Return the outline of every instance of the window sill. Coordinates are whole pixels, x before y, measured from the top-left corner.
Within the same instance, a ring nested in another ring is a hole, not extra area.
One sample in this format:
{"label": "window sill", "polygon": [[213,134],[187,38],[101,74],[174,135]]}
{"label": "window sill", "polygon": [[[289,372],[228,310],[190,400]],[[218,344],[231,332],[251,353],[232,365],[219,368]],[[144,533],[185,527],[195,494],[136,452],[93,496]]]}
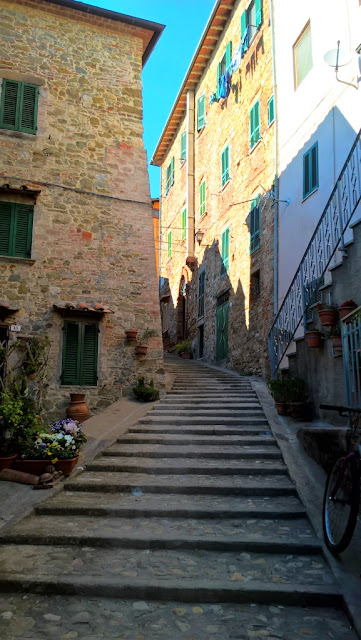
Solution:
{"label": "window sill", "polygon": [[23,140],[37,140],[37,134],[31,134],[18,131],[14,130],[0,128],[0,135],[9,136],[7,137],[12,137]]}
{"label": "window sill", "polygon": [[208,212],[206,210],[204,213],[200,214],[199,219],[200,222],[203,221],[203,220],[207,215]]}
{"label": "window sill", "polygon": [[231,177],[229,177],[227,181],[221,188],[219,193],[222,193],[226,188],[229,184],[231,181]]}
{"label": "window sill", "polygon": [[251,155],[256,148],[258,147],[262,140],[262,138],[261,136],[252,148],[250,148],[249,156],[250,155]]}
{"label": "window sill", "polygon": [[252,250],[250,250],[250,255],[251,255],[255,254],[259,249],[260,251],[261,245],[259,245],[259,246],[255,248]]}
{"label": "window sill", "polygon": [[318,186],[313,189],[313,190],[303,197],[302,202],[302,203],[304,202],[311,196],[319,189],[319,186]]}
{"label": "window sill", "polygon": [[68,389],[68,390],[73,392],[76,393],[75,389],[82,389],[80,390],[87,389],[91,389],[98,388],[98,385],[80,385],[76,384],[72,385],[67,384],[63,384],[59,383],[61,384],[59,385],[62,390]]}
{"label": "window sill", "polygon": [[29,265],[33,265],[36,261],[35,259],[16,257],[6,256],[0,255],[0,261],[2,262]]}

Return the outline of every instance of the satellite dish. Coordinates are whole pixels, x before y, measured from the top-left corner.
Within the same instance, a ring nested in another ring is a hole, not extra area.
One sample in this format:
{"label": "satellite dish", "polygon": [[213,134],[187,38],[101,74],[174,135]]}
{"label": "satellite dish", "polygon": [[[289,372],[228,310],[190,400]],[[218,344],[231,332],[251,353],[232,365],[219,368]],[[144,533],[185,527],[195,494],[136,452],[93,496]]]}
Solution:
{"label": "satellite dish", "polygon": [[328,51],[324,56],[324,60],[328,66],[338,68],[346,65],[351,62],[351,53],[345,49],[337,48]]}

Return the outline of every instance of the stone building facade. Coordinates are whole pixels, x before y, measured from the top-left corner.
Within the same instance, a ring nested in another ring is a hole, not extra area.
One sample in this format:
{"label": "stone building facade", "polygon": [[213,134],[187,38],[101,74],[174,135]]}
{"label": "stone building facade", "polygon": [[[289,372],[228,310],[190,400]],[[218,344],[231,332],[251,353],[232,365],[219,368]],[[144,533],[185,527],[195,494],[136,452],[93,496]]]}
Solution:
{"label": "stone building facade", "polygon": [[275,181],[275,123],[270,3],[266,0],[220,0],[214,8],[190,65],[152,159],[153,164],[161,166],[161,305],[164,337],[173,345],[188,337],[192,342],[194,356],[241,371],[264,375],[268,372],[267,333],[273,318],[273,266]]}
{"label": "stone building facade", "polygon": [[[63,417],[70,392],[85,391],[87,404],[95,411],[106,406],[126,392],[140,374],[153,379],[160,388],[163,384],[162,345],[150,196],[146,157],[143,143],[141,77],[142,67],[163,29],[161,25],[68,0],[2,0],[0,10],[0,228],[0,319],[2,340],[9,341],[18,336],[12,329],[20,329],[20,336],[40,336],[47,332],[51,341],[49,386],[44,404],[50,417]],[[134,345],[126,341],[125,330],[137,328],[140,341],[146,329],[151,335],[146,358],[136,357]]]}

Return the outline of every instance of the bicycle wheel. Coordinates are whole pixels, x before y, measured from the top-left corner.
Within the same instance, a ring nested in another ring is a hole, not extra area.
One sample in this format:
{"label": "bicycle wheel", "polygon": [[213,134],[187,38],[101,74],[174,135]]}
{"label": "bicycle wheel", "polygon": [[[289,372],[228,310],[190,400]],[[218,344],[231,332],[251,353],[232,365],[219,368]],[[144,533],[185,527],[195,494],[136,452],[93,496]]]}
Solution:
{"label": "bicycle wheel", "polygon": [[345,461],[344,457],[336,461],[327,481],[324,495],[323,506],[323,529],[325,541],[328,548],[332,553],[336,554],[341,552],[346,549],[350,542],[356,525],[360,495],[360,480],[357,459],[353,457]]}

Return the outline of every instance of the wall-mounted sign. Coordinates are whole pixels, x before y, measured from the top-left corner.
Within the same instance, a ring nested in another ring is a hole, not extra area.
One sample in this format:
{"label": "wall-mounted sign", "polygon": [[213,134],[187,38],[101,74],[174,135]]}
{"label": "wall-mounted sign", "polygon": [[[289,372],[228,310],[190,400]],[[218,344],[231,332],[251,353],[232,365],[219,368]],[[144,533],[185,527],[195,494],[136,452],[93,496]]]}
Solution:
{"label": "wall-mounted sign", "polygon": [[10,331],[15,332],[20,332],[21,330],[21,326],[19,325],[11,325],[10,327]]}

